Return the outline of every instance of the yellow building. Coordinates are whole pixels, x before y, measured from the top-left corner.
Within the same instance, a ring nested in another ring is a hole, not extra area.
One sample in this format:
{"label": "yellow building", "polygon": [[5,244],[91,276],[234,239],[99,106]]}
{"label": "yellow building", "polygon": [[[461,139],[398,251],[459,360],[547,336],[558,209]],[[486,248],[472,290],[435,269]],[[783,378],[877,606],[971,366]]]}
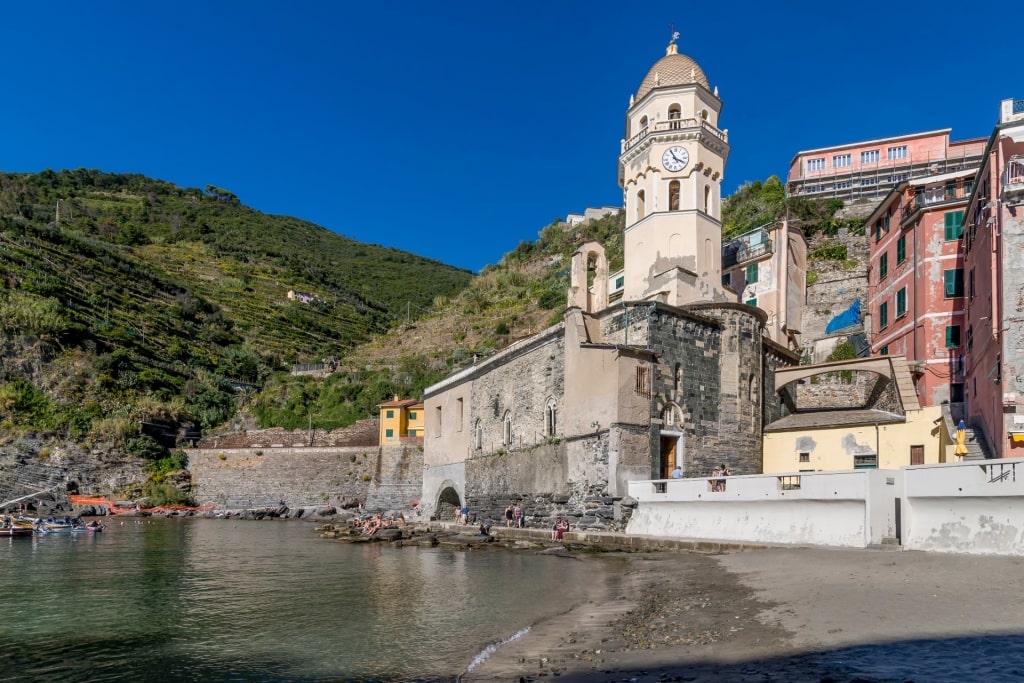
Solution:
{"label": "yellow building", "polygon": [[[776,385],[780,396],[789,409],[789,414],[765,426],[763,442],[764,473],[783,473],[807,471],[831,471],[872,468],[897,469],[903,466],[946,462],[951,442],[948,425],[940,406],[922,407],[917,399],[905,357],[883,356],[776,370]],[[801,408],[800,404],[811,404],[814,408]]]}
{"label": "yellow building", "polygon": [[379,404],[380,412],[380,426],[379,441],[380,445],[391,445],[413,441],[422,441],[423,435],[423,403],[412,399],[402,400],[396,395],[392,401]]}

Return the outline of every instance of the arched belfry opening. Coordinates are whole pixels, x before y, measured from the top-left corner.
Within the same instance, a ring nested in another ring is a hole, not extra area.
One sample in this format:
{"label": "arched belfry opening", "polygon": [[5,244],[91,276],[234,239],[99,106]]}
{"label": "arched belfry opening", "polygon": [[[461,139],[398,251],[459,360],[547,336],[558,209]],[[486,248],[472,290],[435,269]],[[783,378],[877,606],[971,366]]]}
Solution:
{"label": "arched belfry opening", "polygon": [[568,298],[568,306],[578,308],[587,313],[594,313],[608,307],[608,282],[609,274],[607,257],[604,249],[597,241],[588,241],[581,245],[572,256],[571,267],[571,279]]}
{"label": "arched belfry opening", "polygon": [[439,495],[437,504],[435,508],[437,521],[455,521],[459,510],[462,506],[459,494],[453,487],[449,486],[442,489]]}

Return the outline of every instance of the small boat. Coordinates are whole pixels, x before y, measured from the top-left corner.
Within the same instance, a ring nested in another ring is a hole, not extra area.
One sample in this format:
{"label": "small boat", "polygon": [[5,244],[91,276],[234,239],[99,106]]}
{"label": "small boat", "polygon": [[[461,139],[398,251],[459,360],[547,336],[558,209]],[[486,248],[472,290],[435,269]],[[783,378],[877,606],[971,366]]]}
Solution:
{"label": "small boat", "polygon": [[75,524],[71,530],[74,533],[95,533],[102,532],[105,526],[95,521],[92,521],[84,524]]}
{"label": "small boat", "polygon": [[56,519],[52,517],[49,517],[44,520],[40,520],[36,527],[42,527],[45,531],[52,532],[70,532],[76,524],[69,517],[65,517],[62,519]]}
{"label": "small boat", "polygon": [[34,533],[31,527],[24,527],[12,525],[12,524],[5,523],[0,526],[0,537],[30,537]]}

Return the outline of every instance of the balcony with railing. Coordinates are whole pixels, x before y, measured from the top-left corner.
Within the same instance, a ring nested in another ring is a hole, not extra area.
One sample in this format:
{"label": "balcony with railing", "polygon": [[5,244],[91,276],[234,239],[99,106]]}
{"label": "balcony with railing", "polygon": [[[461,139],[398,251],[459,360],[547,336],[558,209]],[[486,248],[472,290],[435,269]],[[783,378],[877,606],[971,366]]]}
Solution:
{"label": "balcony with railing", "polygon": [[1008,160],[1005,173],[1005,181],[1003,190],[1004,196],[1007,200],[1018,200],[1024,197],[1024,157],[1020,156],[1013,156]]}
{"label": "balcony with railing", "polygon": [[654,122],[642,128],[637,134],[622,142],[622,152],[629,150],[651,135],[669,134],[679,132],[688,131],[692,132],[705,131],[725,142],[729,142],[727,132],[717,128],[704,119],[690,118],[681,118]]}
{"label": "balcony with railing", "polygon": [[967,199],[972,191],[972,184],[967,183],[963,184],[949,184],[918,189],[906,199],[901,210],[901,225],[905,225],[909,221],[915,219],[921,211],[935,207]]}
{"label": "balcony with railing", "polygon": [[738,237],[723,245],[722,252],[722,265],[723,269],[745,264],[760,259],[773,253],[773,244],[766,229],[767,225]]}

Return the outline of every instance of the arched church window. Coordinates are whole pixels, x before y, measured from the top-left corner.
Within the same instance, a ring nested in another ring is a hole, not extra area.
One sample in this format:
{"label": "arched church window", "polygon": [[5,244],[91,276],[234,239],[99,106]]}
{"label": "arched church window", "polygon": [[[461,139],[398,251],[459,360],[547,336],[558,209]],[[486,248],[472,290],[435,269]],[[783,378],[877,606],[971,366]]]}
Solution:
{"label": "arched church window", "polygon": [[557,424],[556,401],[552,398],[547,403],[545,415],[545,435],[550,437],[556,435]]}
{"label": "arched church window", "polygon": [[675,363],[673,382],[675,391],[678,393],[681,387],[682,371],[682,363]]}
{"label": "arched church window", "polygon": [[512,419],[510,411],[507,411],[503,419],[503,445],[507,446],[511,446],[513,437],[512,428]]}
{"label": "arched church window", "polygon": [[670,129],[678,129],[681,125],[681,107],[677,104],[673,104],[669,106],[668,113],[668,118],[670,122]]}
{"label": "arched church window", "polygon": [[663,411],[663,427],[671,427],[676,425],[674,406],[670,405]]}
{"label": "arched church window", "polygon": [[672,180],[669,184],[669,211],[678,211],[680,208],[680,182],[677,180]]}
{"label": "arched church window", "polygon": [[704,213],[710,215],[710,186],[705,185],[704,190]]}
{"label": "arched church window", "polygon": [[708,118],[708,112],[706,109],[702,109],[700,113],[700,116],[702,120],[707,120]]}
{"label": "arched church window", "polygon": [[640,128],[639,133],[642,134],[646,133],[646,130],[648,126],[648,118],[646,115],[641,117],[639,124]]}
{"label": "arched church window", "polygon": [[642,220],[645,216],[645,194],[644,190],[639,190],[637,193],[637,221]]}

